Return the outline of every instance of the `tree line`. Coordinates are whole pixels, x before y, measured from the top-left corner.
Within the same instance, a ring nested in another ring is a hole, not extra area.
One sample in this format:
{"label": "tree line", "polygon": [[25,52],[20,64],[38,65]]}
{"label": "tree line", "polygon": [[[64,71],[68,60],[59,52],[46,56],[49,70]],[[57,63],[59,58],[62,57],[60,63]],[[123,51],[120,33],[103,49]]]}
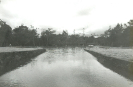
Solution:
{"label": "tree line", "polygon": [[1,20],[0,23],[0,46],[10,46],[8,45],[17,46],[64,46],[73,45],[71,46],[86,45],[89,41],[89,37],[85,37],[77,34],[69,35],[67,31],[63,30],[61,34],[55,34],[56,32],[54,29],[50,28],[47,29],[42,31],[41,34],[41,35],[37,33],[37,29],[33,27],[30,27],[30,28],[24,25],[23,24],[13,29],[5,22]]}
{"label": "tree line", "polygon": [[61,34],[54,34],[57,32],[54,29],[50,28],[47,29],[42,31],[41,34],[39,34],[37,33],[37,29],[31,26],[30,28],[24,25],[23,24],[13,29],[5,22],[1,20],[0,21],[0,46],[7,46],[11,45],[14,46],[76,46],[92,44],[106,46],[133,46],[133,20],[131,20],[127,23],[129,24],[120,24],[118,23],[115,27],[111,28],[111,27],[98,37],[95,37],[95,35],[87,36],[76,34],[69,35],[67,31],[63,30]]}
{"label": "tree line", "polygon": [[116,47],[121,46],[130,47],[128,46],[133,46],[133,20],[131,20],[126,24],[119,24],[119,23],[114,27],[113,28],[109,27],[109,29],[104,32],[105,33],[99,36],[101,37],[96,38],[94,41],[95,43],[100,45],[107,46],[115,46]]}

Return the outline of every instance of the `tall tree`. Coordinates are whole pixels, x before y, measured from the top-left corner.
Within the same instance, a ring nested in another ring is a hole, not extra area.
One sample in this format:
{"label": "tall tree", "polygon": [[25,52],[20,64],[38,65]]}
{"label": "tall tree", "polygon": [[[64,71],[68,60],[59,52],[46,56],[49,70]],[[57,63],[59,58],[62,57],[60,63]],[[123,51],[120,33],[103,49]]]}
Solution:
{"label": "tall tree", "polygon": [[53,44],[54,37],[55,35],[54,34],[56,31],[51,28],[49,28],[46,30],[41,32],[41,37],[43,41],[42,42],[48,46]]}
{"label": "tall tree", "polygon": [[14,42],[13,44],[15,45],[22,46],[35,46],[35,38],[37,37],[37,33],[35,29],[31,30],[26,26],[22,25],[18,27],[13,30]]}
{"label": "tall tree", "polygon": [[67,31],[63,30],[61,37],[61,40],[62,44],[67,45],[68,33]]}
{"label": "tall tree", "polygon": [[0,46],[8,46],[10,44],[11,40],[12,32],[12,28],[7,24],[5,23],[7,22],[3,22],[5,21],[0,20]]}

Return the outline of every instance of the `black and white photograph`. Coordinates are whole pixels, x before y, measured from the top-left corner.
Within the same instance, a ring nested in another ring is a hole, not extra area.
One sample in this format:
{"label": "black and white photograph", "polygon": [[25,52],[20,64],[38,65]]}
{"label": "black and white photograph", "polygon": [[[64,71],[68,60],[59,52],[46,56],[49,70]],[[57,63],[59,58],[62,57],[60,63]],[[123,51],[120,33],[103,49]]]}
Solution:
{"label": "black and white photograph", "polygon": [[133,0],[0,0],[0,87],[133,87]]}

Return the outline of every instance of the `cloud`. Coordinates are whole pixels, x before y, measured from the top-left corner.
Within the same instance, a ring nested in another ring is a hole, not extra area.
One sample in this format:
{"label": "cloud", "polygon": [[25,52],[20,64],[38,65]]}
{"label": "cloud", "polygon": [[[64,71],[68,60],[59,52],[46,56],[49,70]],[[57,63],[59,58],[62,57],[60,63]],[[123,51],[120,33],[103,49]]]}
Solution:
{"label": "cloud", "polygon": [[90,15],[90,14],[93,9],[85,9],[78,12],[79,17],[80,16],[85,16]]}
{"label": "cloud", "polygon": [[[133,1],[131,0],[107,0],[81,0],[2,0],[2,2],[0,6],[0,18],[7,22],[12,27],[14,27],[18,26],[23,23],[24,24],[28,26],[32,25],[38,28],[46,28],[50,27],[57,30],[57,31],[68,30],[68,32],[72,34],[74,29],[85,28],[83,27],[90,26],[85,30],[89,32],[96,31],[100,31],[105,29],[106,27],[107,26],[114,25],[118,23],[125,23],[129,21],[129,20],[133,18],[133,14],[132,10],[133,6],[131,2]],[[76,32],[79,33],[83,31]]]}
{"label": "cloud", "polygon": [[1,14],[0,16],[7,18],[13,18],[17,16],[11,13],[6,9],[2,8],[0,8]]}

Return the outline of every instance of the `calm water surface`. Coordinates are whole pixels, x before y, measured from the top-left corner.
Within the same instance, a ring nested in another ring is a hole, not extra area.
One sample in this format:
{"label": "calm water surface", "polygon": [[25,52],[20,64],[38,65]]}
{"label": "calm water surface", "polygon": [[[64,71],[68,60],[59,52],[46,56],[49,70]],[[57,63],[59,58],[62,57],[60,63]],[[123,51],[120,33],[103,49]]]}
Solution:
{"label": "calm water surface", "polygon": [[92,55],[85,51],[81,48],[48,48],[46,52],[38,56],[32,61],[28,64],[24,66],[17,68],[17,69],[5,74],[4,75],[0,77],[0,87],[133,87],[133,82],[132,82],[128,80],[116,73],[108,69],[103,66],[97,61],[95,57],[92,56]]}

